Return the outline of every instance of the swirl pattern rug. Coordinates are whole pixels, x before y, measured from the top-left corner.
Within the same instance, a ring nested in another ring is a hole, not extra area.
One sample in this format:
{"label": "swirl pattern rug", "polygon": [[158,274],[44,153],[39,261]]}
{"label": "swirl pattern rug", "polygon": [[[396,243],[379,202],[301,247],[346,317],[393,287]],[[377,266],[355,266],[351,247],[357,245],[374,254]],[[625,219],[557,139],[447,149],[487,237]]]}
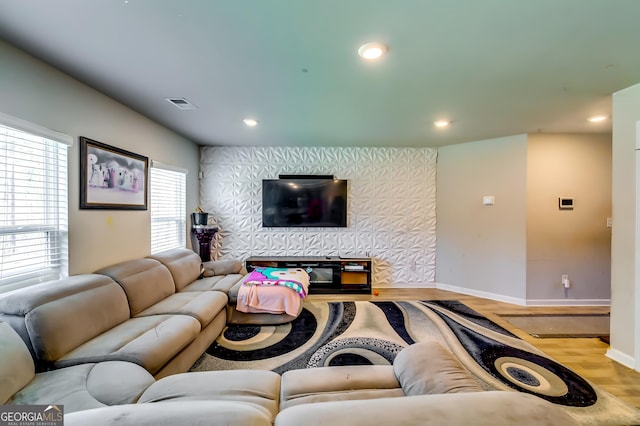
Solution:
{"label": "swirl pattern rug", "polygon": [[392,364],[397,353],[412,343],[428,340],[436,340],[447,346],[486,390],[520,391],[535,395],[560,406],[583,424],[606,425],[640,424],[640,411],[595,386],[528,343],[458,301],[397,301],[393,302],[306,302],[299,318],[288,324],[271,326],[229,325],[193,367],[192,371],[240,369],[266,369],[281,373],[293,369],[346,365]]}

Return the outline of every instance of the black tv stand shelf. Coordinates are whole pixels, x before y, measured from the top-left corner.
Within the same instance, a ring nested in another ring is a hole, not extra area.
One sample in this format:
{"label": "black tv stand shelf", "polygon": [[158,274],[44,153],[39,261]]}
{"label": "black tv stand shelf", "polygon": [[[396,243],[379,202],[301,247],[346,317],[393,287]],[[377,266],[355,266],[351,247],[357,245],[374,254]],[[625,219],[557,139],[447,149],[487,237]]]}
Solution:
{"label": "black tv stand shelf", "polygon": [[310,276],[309,294],[371,294],[371,278],[372,262],[371,258],[326,256],[256,256],[246,259],[245,265],[249,273],[258,267],[291,268],[298,268],[305,269]]}

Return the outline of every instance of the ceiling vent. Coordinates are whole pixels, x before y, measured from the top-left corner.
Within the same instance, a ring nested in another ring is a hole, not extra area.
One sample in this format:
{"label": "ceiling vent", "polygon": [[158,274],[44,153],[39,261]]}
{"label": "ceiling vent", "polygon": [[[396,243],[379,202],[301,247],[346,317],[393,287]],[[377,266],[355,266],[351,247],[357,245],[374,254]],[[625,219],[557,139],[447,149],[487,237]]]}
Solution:
{"label": "ceiling vent", "polygon": [[188,110],[198,109],[197,107],[188,101],[184,98],[166,98],[167,101],[171,103],[179,109]]}

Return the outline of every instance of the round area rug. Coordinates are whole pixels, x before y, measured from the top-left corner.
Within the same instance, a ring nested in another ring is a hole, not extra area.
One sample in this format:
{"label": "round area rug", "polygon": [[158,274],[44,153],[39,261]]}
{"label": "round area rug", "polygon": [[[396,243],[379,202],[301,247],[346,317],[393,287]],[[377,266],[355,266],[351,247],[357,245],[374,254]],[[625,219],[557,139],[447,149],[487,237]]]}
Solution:
{"label": "round area rug", "polygon": [[[206,354],[194,368],[210,370],[225,369],[239,364],[246,368],[266,368],[280,373],[292,369],[324,366],[382,364],[390,365],[398,352],[408,344],[399,337],[395,337],[393,341],[386,340],[382,334],[375,336],[345,337],[345,333],[353,327],[356,314],[356,302],[322,303],[306,303],[300,315],[291,323],[271,326],[239,325],[229,325],[212,345],[206,350]],[[381,314],[378,320],[383,322],[384,328],[388,328],[387,317]]]}
{"label": "round area rug", "polygon": [[419,341],[435,340],[447,347],[486,390],[520,391],[534,395],[558,405],[583,424],[640,424],[640,411],[594,386],[574,372],[553,360],[536,348],[458,301],[397,301],[393,302],[306,302],[300,316],[290,323],[272,326],[242,325],[229,325],[192,368],[192,371],[202,371],[240,369],[264,369],[282,373],[294,369],[349,365],[392,365],[396,355],[405,347]]}

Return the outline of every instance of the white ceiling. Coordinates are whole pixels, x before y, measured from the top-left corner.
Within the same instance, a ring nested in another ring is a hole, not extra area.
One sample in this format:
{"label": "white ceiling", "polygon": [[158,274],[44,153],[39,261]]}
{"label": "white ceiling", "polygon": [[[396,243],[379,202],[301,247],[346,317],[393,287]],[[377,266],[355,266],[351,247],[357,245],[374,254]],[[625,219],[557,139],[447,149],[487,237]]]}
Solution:
{"label": "white ceiling", "polygon": [[[611,115],[611,93],[640,82],[640,0],[167,0],[0,0],[0,37],[194,141],[203,145],[368,146],[437,146],[531,132],[610,132],[611,120],[598,124],[589,123],[586,117],[598,114]],[[366,41],[381,41],[389,46],[388,54],[376,63],[364,63],[357,55],[357,48]],[[197,106],[198,110],[180,110],[164,99],[168,97],[183,97]],[[449,129],[435,129],[432,122],[443,117],[453,121]],[[241,119],[252,116],[261,122],[256,128],[246,128]]]}

